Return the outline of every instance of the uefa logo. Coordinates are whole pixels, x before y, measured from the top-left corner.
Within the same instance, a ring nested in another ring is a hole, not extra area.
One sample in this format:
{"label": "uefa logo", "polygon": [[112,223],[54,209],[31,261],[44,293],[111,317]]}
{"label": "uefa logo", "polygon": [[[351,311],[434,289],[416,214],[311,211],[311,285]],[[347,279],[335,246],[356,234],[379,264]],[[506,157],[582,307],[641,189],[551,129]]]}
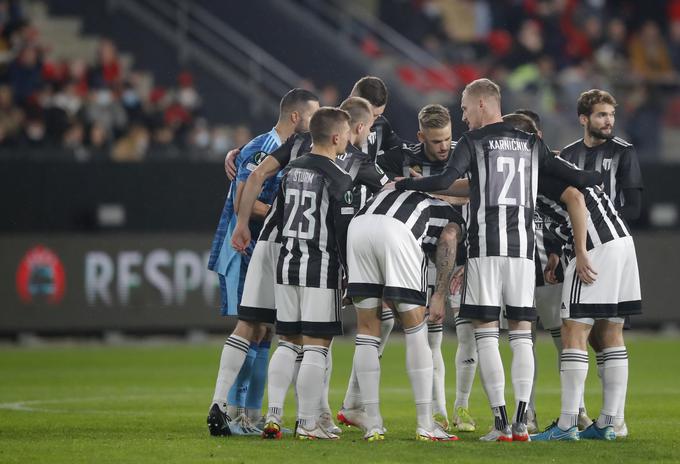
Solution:
{"label": "uefa logo", "polygon": [[38,245],[28,250],[20,261],[16,275],[16,284],[17,292],[21,301],[26,304],[39,303],[58,304],[63,298],[65,291],[65,274],[63,266],[58,256],[50,249],[42,245]]}

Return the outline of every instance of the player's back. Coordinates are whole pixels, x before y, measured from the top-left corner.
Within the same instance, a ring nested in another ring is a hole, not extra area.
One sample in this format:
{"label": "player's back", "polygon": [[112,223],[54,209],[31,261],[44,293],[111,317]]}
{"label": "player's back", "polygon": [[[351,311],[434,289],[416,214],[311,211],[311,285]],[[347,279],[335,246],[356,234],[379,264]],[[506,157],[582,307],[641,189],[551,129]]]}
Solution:
{"label": "player's back", "polygon": [[426,252],[434,251],[438,237],[445,226],[452,221],[459,223],[464,223],[459,213],[449,204],[422,192],[408,191],[384,190],[377,194],[357,213],[356,217],[367,215],[381,215],[393,218],[402,223],[411,231],[417,241]]}
{"label": "player's back", "polygon": [[344,252],[347,225],[354,212],[352,205],[352,178],[329,158],[313,154],[307,154],[289,163],[282,180],[277,200],[278,220],[282,247],[277,268],[277,281],[282,284],[323,288],[338,288],[340,281],[340,268]]}
{"label": "player's back", "polygon": [[496,123],[465,133],[459,142],[466,145],[471,157],[469,169],[470,185],[470,213],[468,227],[468,257],[502,256],[532,259],[534,251],[534,228],[533,217],[538,177],[538,144],[535,136],[516,129],[505,123]]}
{"label": "player's back", "polygon": [[354,207],[358,210],[363,207],[371,196],[380,190],[389,180],[380,167],[371,159],[369,155],[363,152],[353,145],[348,144],[346,152],[336,158],[336,164],[349,174],[354,184],[353,197]]}

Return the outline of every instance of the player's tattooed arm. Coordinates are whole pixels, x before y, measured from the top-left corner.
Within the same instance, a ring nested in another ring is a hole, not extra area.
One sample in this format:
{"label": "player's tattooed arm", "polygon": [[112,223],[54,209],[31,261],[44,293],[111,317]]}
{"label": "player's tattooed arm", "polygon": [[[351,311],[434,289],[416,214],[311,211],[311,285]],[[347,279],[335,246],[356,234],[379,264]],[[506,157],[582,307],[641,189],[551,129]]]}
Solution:
{"label": "player's tattooed arm", "polygon": [[439,323],[443,322],[445,315],[445,309],[444,305],[448,294],[456,263],[456,254],[459,238],[461,231],[459,226],[455,223],[451,223],[444,228],[437,243],[436,258],[435,262],[437,272],[434,291],[430,303],[430,322]]}

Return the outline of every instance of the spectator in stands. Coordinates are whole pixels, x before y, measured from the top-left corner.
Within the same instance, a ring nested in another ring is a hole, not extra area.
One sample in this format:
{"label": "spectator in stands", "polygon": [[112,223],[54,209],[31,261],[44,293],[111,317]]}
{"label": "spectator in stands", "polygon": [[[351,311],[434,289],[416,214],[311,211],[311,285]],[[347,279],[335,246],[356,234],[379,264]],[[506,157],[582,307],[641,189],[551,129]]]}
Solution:
{"label": "spectator in stands", "polygon": [[88,137],[88,149],[90,153],[90,161],[110,161],[111,141],[110,134],[106,131],[104,127],[95,123],[90,126]]}
{"label": "spectator in stands", "polygon": [[620,18],[612,18],[607,25],[607,30],[606,39],[596,49],[594,53],[594,57],[599,70],[606,73],[611,76],[621,76],[629,66],[628,60],[627,39],[627,30],[625,22]]}
{"label": "spectator in stands", "polygon": [[654,22],[649,20],[642,24],[640,30],[631,38],[629,51],[631,64],[634,72],[644,79],[653,82],[669,82],[676,78],[673,68],[667,44],[660,31],[658,25]]}
{"label": "spectator in stands", "polygon": [[100,124],[107,132],[115,135],[121,132],[125,127],[127,123],[127,116],[125,110],[112,91],[106,87],[100,87],[93,90],[89,93],[87,102],[85,106],[85,121],[89,124]]}
{"label": "spectator in stands", "polygon": [[115,143],[112,152],[112,160],[119,162],[139,162],[145,159],[149,145],[150,138],[148,129],[143,125],[135,122],[130,128],[126,134]]}
{"label": "spectator in stands", "polygon": [[0,145],[6,146],[15,144],[21,131],[21,126],[24,120],[24,114],[22,110],[13,104],[12,88],[7,85],[0,85]]}
{"label": "spectator in stands", "polygon": [[10,66],[8,72],[8,78],[13,90],[14,96],[17,102],[21,104],[25,103],[30,96],[39,88],[42,82],[41,75],[41,64],[38,49],[32,46],[22,48],[17,58]]}
{"label": "spectator in stands", "polygon": [[119,62],[117,49],[114,43],[108,39],[102,39],[98,47],[95,67],[92,72],[91,83],[95,86],[107,86],[112,87],[122,79],[122,71],[120,62]]}
{"label": "spectator in stands", "polygon": [[152,143],[148,155],[146,159],[150,161],[172,161],[180,159],[182,154],[175,143],[175,132],[168,126],[162,126],[153,131]]}
{"label": "spectator in stands", "polygon": [[672,21],[669,26],[669,51],[672,63],[676,73],[680,71],[680,19]]}

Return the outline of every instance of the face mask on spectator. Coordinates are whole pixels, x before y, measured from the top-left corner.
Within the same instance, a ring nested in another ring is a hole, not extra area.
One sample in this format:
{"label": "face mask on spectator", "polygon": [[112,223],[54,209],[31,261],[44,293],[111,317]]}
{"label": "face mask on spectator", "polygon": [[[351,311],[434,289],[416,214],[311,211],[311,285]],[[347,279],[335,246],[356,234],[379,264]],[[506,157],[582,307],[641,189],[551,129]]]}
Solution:
{"label": "face mask on spectator", "polygon": [[96,96],[96,100],[97,104],[102,105],[107,105],[111,104],[112,100],[112,96],[110,91],[108,90],[101,90],[97,92]]}
{"label": "face mask on spectator", "polygon": [[200,129],[198,133],[195,136],[195,143],[198,147],[202,148],[206,148],[209,146],[210,142],[210,135],[207,130],[203,129]]}
{"label": "face mask on spectator", "polygon": [[178,96],[178,100],[181,105],[186,108],[191,109],[195,108],[198,103],[198,96],[195,90],[191,88],[184,88],[179,91]]}
{"label": "face mask on spectator", "polygon": [[135,91],[131,89],[128,89],[123,92],[122,97],[122,101],[125,107],[136,107],[139,103],[139,98]]}

